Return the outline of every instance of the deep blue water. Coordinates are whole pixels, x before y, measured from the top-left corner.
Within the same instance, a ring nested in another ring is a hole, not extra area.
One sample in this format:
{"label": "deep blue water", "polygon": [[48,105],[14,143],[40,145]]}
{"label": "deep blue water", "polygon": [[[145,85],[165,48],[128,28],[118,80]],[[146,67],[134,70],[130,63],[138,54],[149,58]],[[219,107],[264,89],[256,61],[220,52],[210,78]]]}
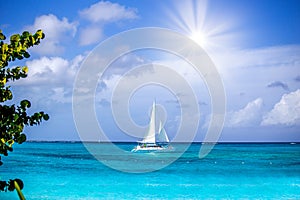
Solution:
{"label": "deep blue water", "polygon": [[[23,180],[25,185],[23,191],[26,199],[300,199],[300,144],[218,144],[208,156],[203,159],[198,159],[198,154],[201,144],[194,144],[175,162],[161,170],[148,173],[135,174],[122,172],[111,169],[101,163],[90,154],[81,143],[42,143],[28,142],[21,145],[15,145],[14,151],[7,157],[2,157],[4,165],[0,167],[0,175],[2,179],[19,178]],[[15,191],[14,192],[0,193],[0,199],[18,199]],[[106,159],[122,164],[123,157],[107,154]],[[131,150],[135,143],[120,143],[116,145],[126,150]],[[95,146],[106,145],[94,143]],[[163,156],[171,156],[171,153]]]}

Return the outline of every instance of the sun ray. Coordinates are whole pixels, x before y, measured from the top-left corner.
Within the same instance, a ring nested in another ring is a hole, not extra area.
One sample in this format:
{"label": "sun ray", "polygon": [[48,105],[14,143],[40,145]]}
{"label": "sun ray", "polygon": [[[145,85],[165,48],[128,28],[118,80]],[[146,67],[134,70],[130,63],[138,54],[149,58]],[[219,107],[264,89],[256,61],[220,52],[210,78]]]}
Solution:
{"label": "sun ray", "polygon": [[236,39],[230,30],[231,26],[230,20],[221,19],[225,21],[219,22],[220,18],[217,16],[212,19],[207,16],[208,1],[204,0],[195,1],[193,0],[187,0],[185,1],[176,1],[173,8],[169,10],[168,17],[170,18],[171,24],[169,24],[171,28],[179,31],[185,34],[205,49],[208,50],[219,48],[225,48],[226,45],[236,43],[231,40],[236,40]]}

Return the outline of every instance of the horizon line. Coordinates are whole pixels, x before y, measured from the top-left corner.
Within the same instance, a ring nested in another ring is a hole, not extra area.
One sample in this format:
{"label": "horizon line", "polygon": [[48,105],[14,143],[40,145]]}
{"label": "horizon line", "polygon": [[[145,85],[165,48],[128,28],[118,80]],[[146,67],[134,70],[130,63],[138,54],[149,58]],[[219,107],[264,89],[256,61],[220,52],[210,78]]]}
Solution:
{"label": "horizon line", "polygon": [[[195,144],[199,143],[200,144],[300,144],[300,141],[230,141],[212,142],[194,141],[190,144]],[[34,143],[34,142],[38,143],[136,143],[136,141],[89,141],[71,140],[29,140],[25,142]],[[178,144],[182,143],[183,144],[189,143],[191,142],[187,142],[181,141],[179,142],[169,142],[172,144]]]}

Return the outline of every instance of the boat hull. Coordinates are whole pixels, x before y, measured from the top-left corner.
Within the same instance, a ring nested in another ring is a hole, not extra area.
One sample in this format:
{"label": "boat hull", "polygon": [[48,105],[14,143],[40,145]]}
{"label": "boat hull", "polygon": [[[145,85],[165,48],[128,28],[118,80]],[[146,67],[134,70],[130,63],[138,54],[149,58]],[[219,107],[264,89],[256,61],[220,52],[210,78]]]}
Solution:
{"label": "boat hull", "polygon": [[170,146],[162,146],[160,145],[150,146],[139,145],[137,146],[130,151],[133,152],[142,152],[146,153],[150,152],[163,151],[171,149],[168,147]]}

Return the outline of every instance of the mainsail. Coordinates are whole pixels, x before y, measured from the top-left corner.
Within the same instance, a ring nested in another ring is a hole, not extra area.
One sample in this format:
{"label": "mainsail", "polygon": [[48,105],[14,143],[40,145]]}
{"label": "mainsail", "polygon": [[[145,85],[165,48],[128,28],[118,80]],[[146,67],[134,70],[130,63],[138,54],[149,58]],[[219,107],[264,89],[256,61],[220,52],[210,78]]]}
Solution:
{"label": "mainsail", "polygon": [[141,142],[142,143],[155,143],[155,113],[156,115],[155,110],[155,102],[153,102],[152,108],[150,121],[149,126],[148,132],[146,134],[144,138]]}

